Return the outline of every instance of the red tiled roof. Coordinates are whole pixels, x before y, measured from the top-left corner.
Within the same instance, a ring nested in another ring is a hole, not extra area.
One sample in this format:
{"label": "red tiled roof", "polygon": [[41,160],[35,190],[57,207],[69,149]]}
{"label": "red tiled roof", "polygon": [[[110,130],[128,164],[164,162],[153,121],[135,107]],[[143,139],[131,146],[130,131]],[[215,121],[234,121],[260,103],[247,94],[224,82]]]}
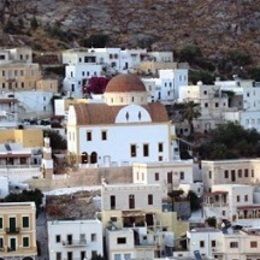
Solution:
{"label": "red tiled roof", "polygon": [[[106,104],[75,104],[74,106],[76,114],[77,124],[80,125],[88,125],[109,124],[114,124],[116,117],[118,113],[124,106],[109,106]],[[151,103],[146,105],[142,105],[143,108],[147,110],[150,115],[153,122],[165,122],[169,121],[166,109],[162,104],[158,103]]]}
{"label": "red tiled roof", "polygon": [[109,82],[106,87],[106,93],[113,92],[144,92],[147,90],[146,89],[143,83],[138,76],[131,74],[121,74],[112,78]]}

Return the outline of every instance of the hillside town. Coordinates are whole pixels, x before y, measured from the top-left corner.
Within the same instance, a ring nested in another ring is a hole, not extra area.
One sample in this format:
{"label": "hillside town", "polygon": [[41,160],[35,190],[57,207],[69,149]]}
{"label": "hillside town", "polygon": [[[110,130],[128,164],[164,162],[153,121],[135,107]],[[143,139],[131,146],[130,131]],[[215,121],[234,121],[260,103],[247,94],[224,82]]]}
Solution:
{"label": "hillside town", "polygon": [[177,62],[172,51],[154,51],[145,48],[131,49],[117,47],[109,48],[86,48],[80,47],[52,52],[38,52],[29,47],[0,48],[0,260],[133,260],[166,259],[187,260],[191,259],[246,260],[260,260],[260,83],[254,78],[244,78],[236,74],[229,78],[216,77],[211,84],[198,77],[197,83],[190,79],[194,69],[190,66],[189,61]]}

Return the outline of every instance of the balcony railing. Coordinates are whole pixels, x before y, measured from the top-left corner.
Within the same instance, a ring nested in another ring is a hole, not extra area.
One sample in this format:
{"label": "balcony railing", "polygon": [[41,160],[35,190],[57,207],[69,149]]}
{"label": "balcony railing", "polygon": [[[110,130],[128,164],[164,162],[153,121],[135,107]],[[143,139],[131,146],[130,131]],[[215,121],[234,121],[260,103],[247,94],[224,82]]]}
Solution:
{"label": "balcony railing", "polygon": [[12,252],[16,251],[16,248],[12,248],[8,247],[7,250],[7,252]]}
{"label": "balcony railing", "polygon": [[6,228],[5,230],[7,234],[16,234],[20,233],[20,228]]}
{"label": "balcony railing", "polygon": [[83,247],[87,246],[87,241],[82,239],[83,240],[78,240],[66,241],[62,241],[62,245],[65,247]]}

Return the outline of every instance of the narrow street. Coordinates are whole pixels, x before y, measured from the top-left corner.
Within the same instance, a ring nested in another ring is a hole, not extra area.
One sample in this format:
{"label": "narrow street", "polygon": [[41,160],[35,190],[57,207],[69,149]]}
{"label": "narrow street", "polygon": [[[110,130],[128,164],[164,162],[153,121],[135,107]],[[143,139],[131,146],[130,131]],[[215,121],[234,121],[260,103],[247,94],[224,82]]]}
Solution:
{"label": "narrow street", "polygon": [[47,260],[48,258],[48,251],[47,226],[46,214],[45,211],[44,211],[39,214],[39,215],[36,222],[36,227],[38,246],[40,247],[37,251],[41,254],[36,258],[39,260]]}

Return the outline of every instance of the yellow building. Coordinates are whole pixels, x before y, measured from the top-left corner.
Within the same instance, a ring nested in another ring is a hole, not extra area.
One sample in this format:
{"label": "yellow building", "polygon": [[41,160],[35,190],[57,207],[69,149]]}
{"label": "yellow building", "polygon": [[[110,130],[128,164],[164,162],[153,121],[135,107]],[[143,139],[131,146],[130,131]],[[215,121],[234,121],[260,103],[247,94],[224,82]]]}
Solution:
{"label": "yellow building", "polygon": [[32,61],[32,49],[24,47],[23,48],[5,49],[0,49],[0,90],[7,91],[31,90],[36,89],[53,92],[57,92],[58,86],[58,81],[53,79],[43,79],[40,66]]}
{"label": "yellow building", "polygon": [[38,90],[52,92],[57,93],[58,91],[58,80],[54,79],[40,79],[40,80],[36,82],[36,89]]}
{"label": "yellow building", "polygon": [[9,203],[0,203],[0,259],[25,259],[30,260],[36,259],[37,254],[36,237],[36,208],[34,202],[13,202]]}
{"label": "yellow building", "polygon": [[3,143],[8,143],[12,142],[21,144],[24,148],[42,147],[43,145],[43,131],[40,129],[0,129],[0,144]]}

